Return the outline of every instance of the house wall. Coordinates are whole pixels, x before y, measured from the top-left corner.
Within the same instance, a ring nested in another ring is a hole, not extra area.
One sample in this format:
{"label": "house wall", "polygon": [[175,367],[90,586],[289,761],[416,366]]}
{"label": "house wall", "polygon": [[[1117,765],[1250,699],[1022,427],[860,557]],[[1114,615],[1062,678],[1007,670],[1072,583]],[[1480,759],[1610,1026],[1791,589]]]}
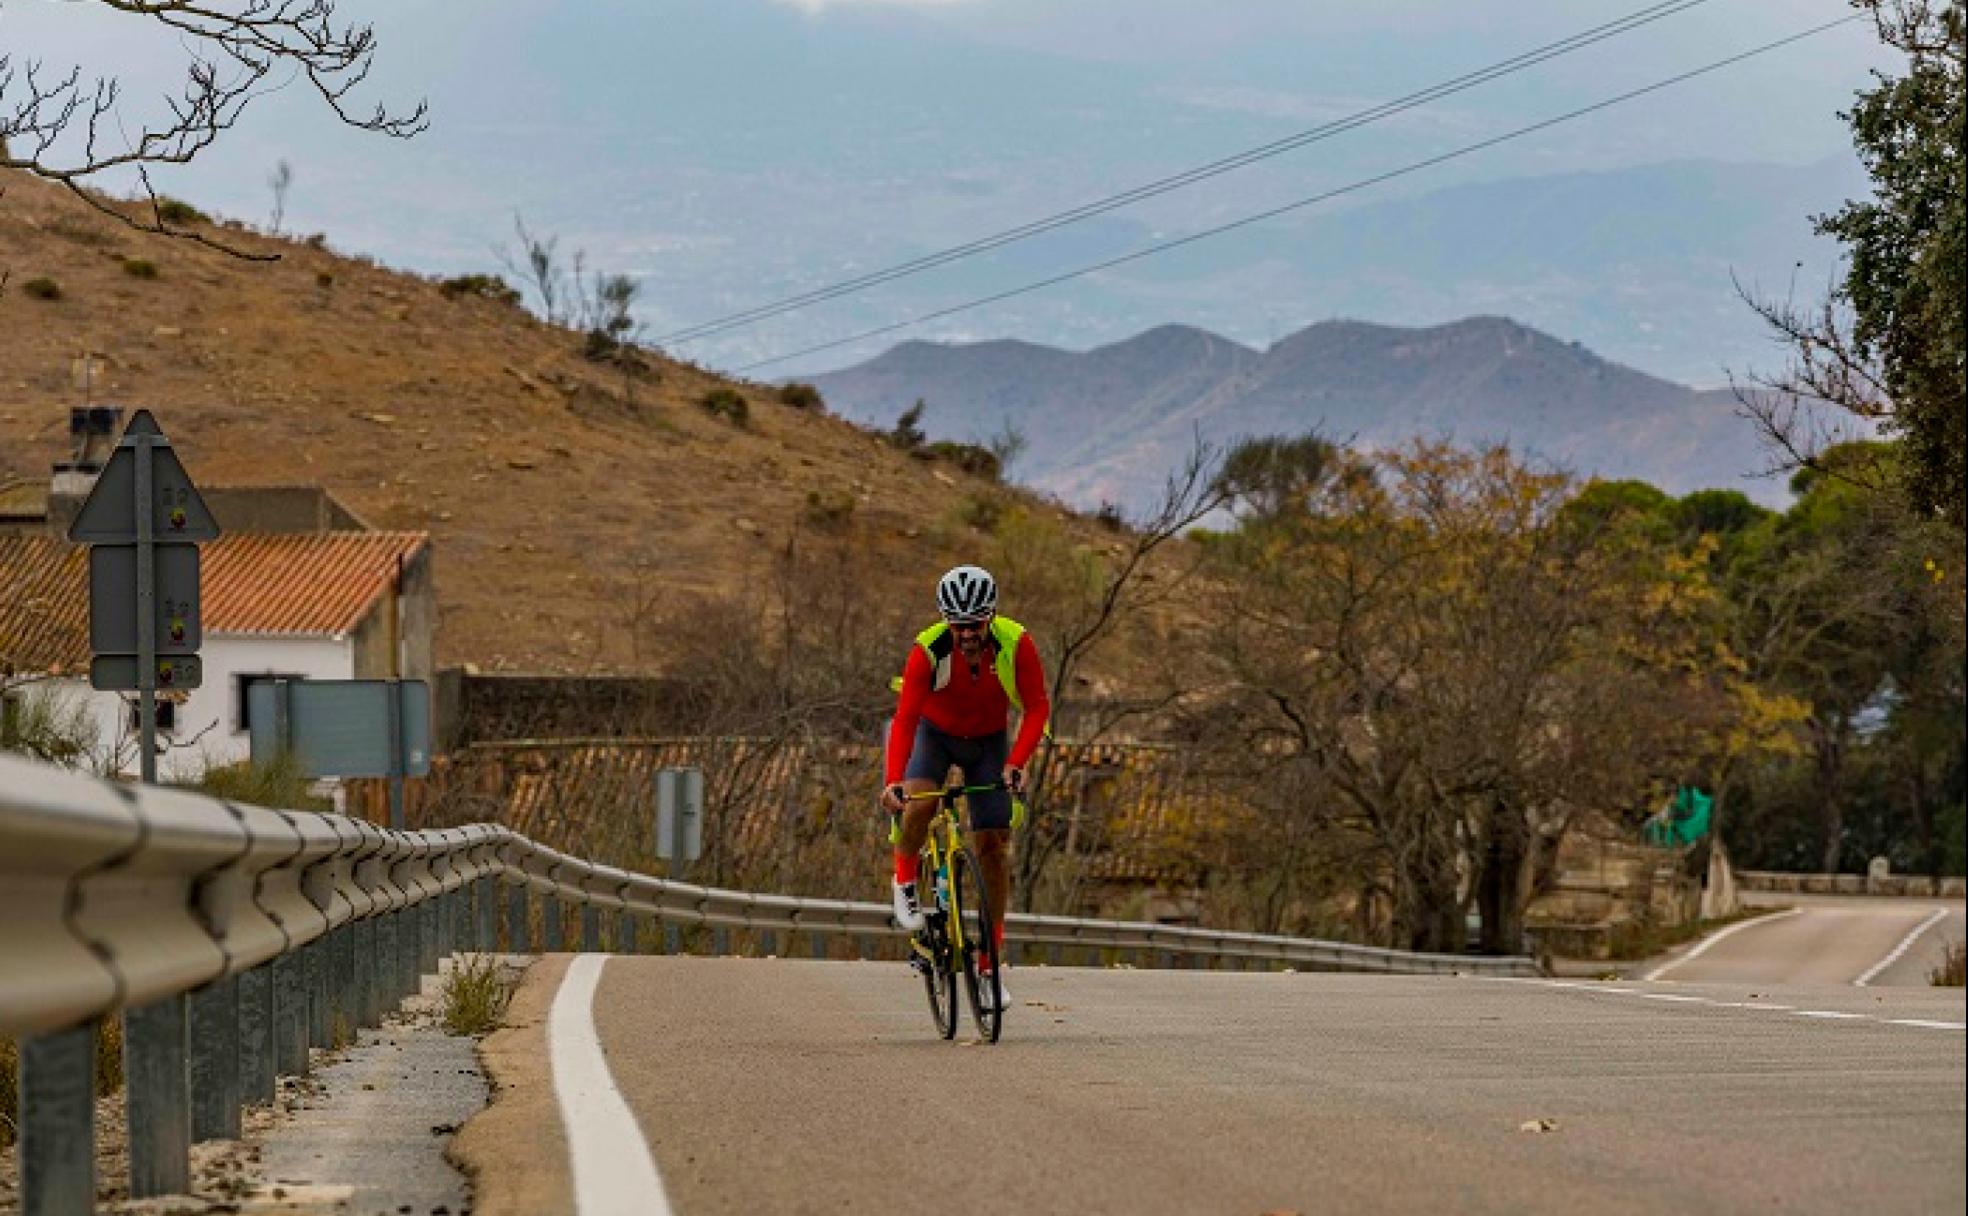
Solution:
{"label": "house wall", "polygon": [[[158,778],[165,781],[196,780],[207,768],[240,762],[250,758],[250,735],[240,727],[240,690],[235,677],[245,674],[290,674],[312,679],[348,679],[353,675],[352,648],[348,640],[246,637],[207,634],[200,653],[203,669],[203,684],[177,703],[175,728],[162,737],[176,745],[158,758]],[[86,679],[51,679],[33,684],[30,694],[50,698],[61,706],[83,704],[95,727],[96,749],[104,759],[114,752],[124,756],[123,774],[135,777],[141,770],[131,707],[136,695],[94,691]]]}
{"label": "house wall", "polygon": [[[430,549],[428,545],[403,567],[401,593],[387,592],[352,636],[355,678],[378,679],[396,675],[406,679],[432,679],[434,675],[434,639],[437,615]],[[399,646],[400,667],[392,668],[391,645],[393,637]]]}

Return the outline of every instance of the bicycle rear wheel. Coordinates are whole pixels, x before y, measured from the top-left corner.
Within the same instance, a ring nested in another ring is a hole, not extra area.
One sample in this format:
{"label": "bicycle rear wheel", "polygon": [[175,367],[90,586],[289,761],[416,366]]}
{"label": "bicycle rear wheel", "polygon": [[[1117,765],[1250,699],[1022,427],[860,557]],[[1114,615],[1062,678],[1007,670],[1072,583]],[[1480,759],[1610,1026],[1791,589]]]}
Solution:
{"label": "bicycle rear wheel", "polygon": [[957,966],[949,935],[948,915],[937,895],[934,872],[926,856],[919,872],[917,889],[919,904],[925,916],[926,926],[911,939],[916,961],[922,973],[932,1016],[940,1036],[946,1040],[954,1038],[958,1019]]}
{"label": "bicycle rear wheel", "polygon": [[1003,1024],[1002,993],[999,987],[999,949],[992,929],[993,917],[989,894],[976,863],[968,853],[961,853],[954,860],[952,882],[962,926],[962,965],[969,1002],[979,1034],[988,1042],[998,1042]]}

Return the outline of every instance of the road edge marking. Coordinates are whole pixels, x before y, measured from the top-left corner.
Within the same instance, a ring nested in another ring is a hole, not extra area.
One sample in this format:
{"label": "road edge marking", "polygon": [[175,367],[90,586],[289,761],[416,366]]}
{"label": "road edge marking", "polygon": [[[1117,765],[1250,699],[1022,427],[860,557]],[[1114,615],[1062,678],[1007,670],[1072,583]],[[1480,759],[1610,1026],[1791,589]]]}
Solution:
{"label": "road edge marking", "polygon": [[1690,951],[1657,967],[1642,978],[1649,982],[1661,979],[1666,973],[1700,956],[1714,945],[1740,931],[1786,919],[1802,913],[1805,909],[1801,906],[1787,909],[1768,915],[1755,917],[1723,928],[1698,942]]}
{"label": "road edge marking", "polygon": [[1853,986],[1863,988],[1888,967],[1898,961],[1921,935],[1948,916],[1951,910],[1944,907],[1936,909],[1897,944],[1890,953],[1852,981]]}
{"label": "road edge marking", "polygon": [[594,1023],[593,1002],[607,955],[579,954],[570,961],[547,1018],[551,1073],[569,1153],[576,1212],[581,1216],[669,1216],[673,1214],[650,1150],[634,1115],[613,1080]]}

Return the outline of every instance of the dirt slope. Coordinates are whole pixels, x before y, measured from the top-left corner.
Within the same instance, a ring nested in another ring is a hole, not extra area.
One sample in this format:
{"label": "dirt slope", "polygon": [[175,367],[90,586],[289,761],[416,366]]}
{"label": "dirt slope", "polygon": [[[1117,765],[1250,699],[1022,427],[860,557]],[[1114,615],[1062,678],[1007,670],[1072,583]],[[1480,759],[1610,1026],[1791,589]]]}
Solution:
{"label": "dirt slope", "polygon": [[[12,278],[0,301],[0,478],[43,477],[67,453],[67,407],[84,402],[75,363],[87,351],[102,361],[95,401],[154,409],[194,477],[207,484],[322,484],[378,527],[429,530],[436,540],[441,662],[542,671],[632,670],[660,665],[661,654],[633,654],[626,624],[639,578],[673,608],[728,589],[802,524],[811,492],[854,495],[849,534],[905,594],[925,595],[925,581],[953,561],[974,557],[978,536],[956,522],[955,500],[986,485],[947,466],[916,460],[846,422],[785,407],[759,386],[734,385],[750,399],[750,426],[740,430],[696,405],[706,390],[731,382],[660,359],[629,395],[620,372],[582,358],[577,337],[489,299],[444,297],[435,283],[323,248],[229,228],[200,229],[247,249],[279,253],[279,262],[249,262],[192,243],[136,234],[45,183],[13,175],[0,199],[0,271]],[[38,277],[55,281],[60,299],[35,298],[25,286]],[[155,278],[130,274],[126,258],[154,263]]]}

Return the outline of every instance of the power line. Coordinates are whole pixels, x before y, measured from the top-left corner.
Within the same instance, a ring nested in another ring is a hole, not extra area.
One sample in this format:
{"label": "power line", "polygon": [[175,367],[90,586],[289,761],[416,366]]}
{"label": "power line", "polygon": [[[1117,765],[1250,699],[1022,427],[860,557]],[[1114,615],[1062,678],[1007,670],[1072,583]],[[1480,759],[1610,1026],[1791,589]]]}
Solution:
{"label": "power line", "polygon": [[1278,156],[1501,78],[1704,4],[1709,0],[1665,0],[1625,16],[1396,99],[1203,165],[1060,212],[879,270],[760,305],[656,337],[651,341],[658,346],[691,342],[887,282],[921,273]]}
{"label": "power line", "polygon": [[1565,123],[1708,74],[1863,18],[1861,13],[1828,22],[1578,109],[1315,195],[1309,196],[1232,221],[1054,276],[901,321],[732,368],[735,375],[897,331],[1023,295],[1195,243],[1398,178]]}

